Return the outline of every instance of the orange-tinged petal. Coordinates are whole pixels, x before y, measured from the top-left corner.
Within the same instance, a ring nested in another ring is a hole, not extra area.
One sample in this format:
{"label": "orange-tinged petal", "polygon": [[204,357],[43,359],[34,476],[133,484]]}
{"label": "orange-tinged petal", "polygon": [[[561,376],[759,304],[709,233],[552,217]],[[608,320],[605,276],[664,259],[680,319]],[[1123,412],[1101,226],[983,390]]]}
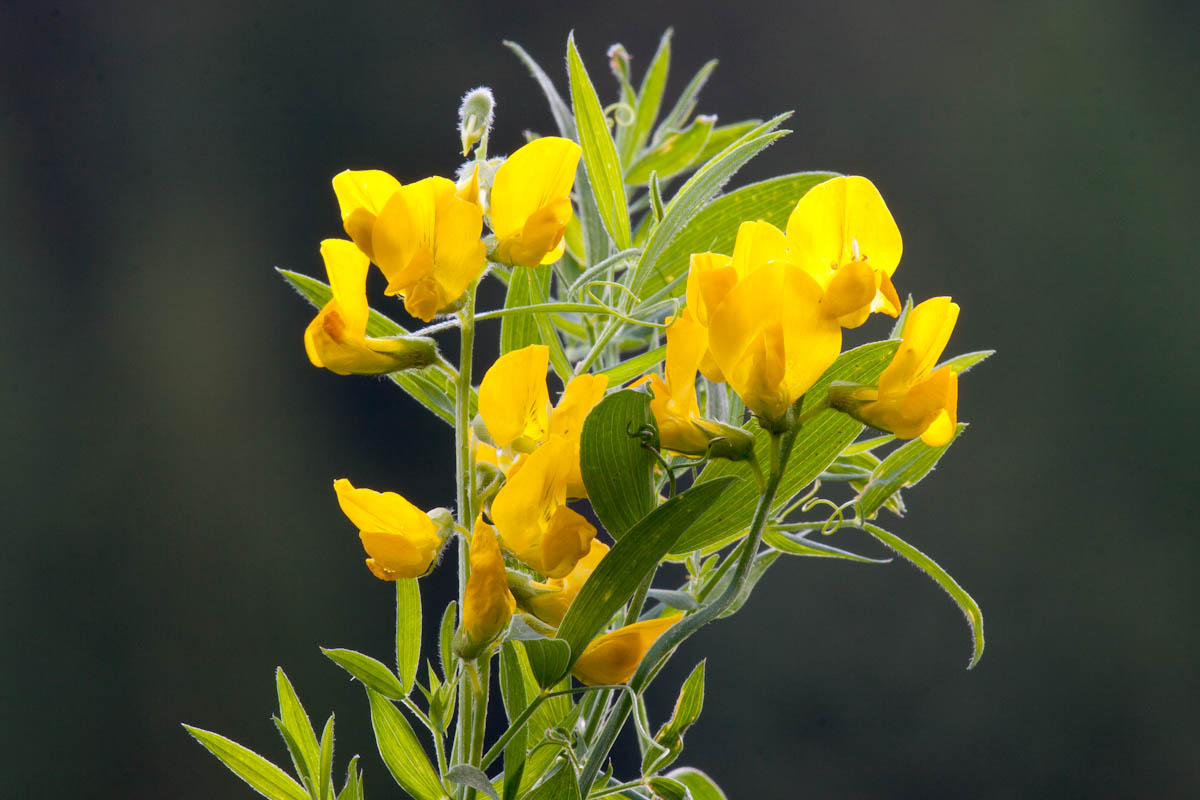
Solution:
{"label": "orange-tinged petal", "polygon": [[513,446],[527,452],[546,438],[549,427],[549,397],[546,381],[546,373],[549,361],[549,348],[544,345],[532,345],[504,354],[487,370],[479,388],[479,412],[496,446],[502,448]]}
{"label": "orange-tinged petal", "polygon": [[516,606],[515,599],[508,587],[505,563],[493,528],[479,517],[476,521],[471,539],[470,554],[470,574],[464,590],[463,627],[469,642],[476,647],[485,646],[496,638],[509,623]]}
{"label": "orange-tinged petal", "polygon": [[333,188],[338,201],[346,232],[363,253],[373,259],[372,237],[375,220],[392,194],[401,188],[400,182],[386,172],[375,170],[352,171],[347,169],[333,178]]}
{"label": "orange-tinged petal", "polygon": [[524,601],[523,605],[538,618],[557,628],[574,598],[603,558],[611,549],[599,539],[593,539],[587,554],[577,562],[572,571],[562,578],[553,578],[543,583],[531,584],[536,588],[550,590],[546,593],[535,595]]}
{"label": "orange-tinged petal", "polygon": [[673,615],[631,624],[600,636],[590,642],[572,667],[572,674],[585,685],[614,685],[626,683],[630,680],[648,650],[661,635],[681,619],[681,615]]}

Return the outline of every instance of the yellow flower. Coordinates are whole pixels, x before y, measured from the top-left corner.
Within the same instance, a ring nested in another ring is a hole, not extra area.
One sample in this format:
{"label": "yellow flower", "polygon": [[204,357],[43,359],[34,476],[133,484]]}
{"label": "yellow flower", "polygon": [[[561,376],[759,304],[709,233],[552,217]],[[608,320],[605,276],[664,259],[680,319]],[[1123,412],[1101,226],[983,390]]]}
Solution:
{"label": "yellow flower", "polygon": [[393,581],[397,579],[420,577],[428,572],[436,560],[443,542],[438,525],[426,514],[398,494],[354,487],[347,479],[339,479],[333,483],[339,504],[344,513],[360,530],[360,538],[368,556],[366,564],[373,574],[382,580]]}
{"label": "yellow flower", "polygon": [[607,387],[607,376],[579,375],[569,382],[554,409],[550,411],[546,375],[549,361],[548,346],[531,345],[501,356],[486,372],[479,389],[479,413],[499,453],[485,445],[477,445],[476,457],[502,467],[507,474],[512,474],[506,464],[514,464],[515,458],[502,452],[529,453],[553,435],[570,442],[572,454],[567,483],[568,497],[586,497],[579,466],[579,444],[582,425],[587,415],[603,397]]}
{"label": "yellow flower", "polygon": [[552,578],[543,583],[534,582],[530,586],[536,590],[545,590],[522,601],[522,606],[546,623],[556,627],[560,624],[571,603],[591,574],[611,548],[597,539],[593,539],[587,554],[577,562],[572,570],[563,578]]}
{"label": "yellow flower", "polygon": [[373,260],[372,237],[376,219],[392,195],[401,188],[400,182],[386,172],[375,170],[352,171],[347,169],[333,178],[333,186],[339,205],[345,230],[361,251]]}
{"label": "yellow flower", "polygon": [[576,457],[569,441],[556,435],[523,459],[519,470],[515,471],[493,500],[491,507],[491,516],[504,546],[522,561],[537,571],[551,578],[563,578],[588,551],[596,530],[586,519],[566,505],[568,480],[570,476],[571,460]]}
{"label": "yellow flower", "polygon": [[780,419],[797,399],[806,392],[836,358],[841,348],[841,330],[836,320],[821,311],[822,288],[805,272],[787,262],[787,249],[783,234],[766,222],[744,222],[739,229],[731,262],[738,280],[724,293],[715,307],[707,304],[709,349],[724,378],[753,412],[769,421]]}
{"label": "yellow flower", "polygon": [[544,345],[532,345],[510,352],[497,359],[484,375],[479,388],[479,413],[493,441],[498,448],[512,448],[522,452],[529,452],[547,437],[549,426],[549,395],[546,382],[546,376],[549,360],[549,348]]}
{"label": "yellow flower", "polygon": [[695,384],[697,370],[707,348],[707,330],[691,316],[690,308],[686,308],[670,322],[666,334],[665,380],[656,374],[650,375],[648,379],[653,396],[650,406],[658,427],[661,446],[677,453],[691,455],[705,455],[714,436],[721,436],[720,431],[701,417],[696,397]]}
{"label": "yellow flower", "polygon": [[558,137],[543,137],[530,142],[513,153],[497,170],[490,189],[489,212],[491,227],[499,240],[493,257],[507,265],[532,267],[557,261],[564,251],[563,234],[572,214],[570,195],[581,150],[576,142]]}
{"label": "yellow flower", "polygon": [[902,242],[898,228],[876,187],[865,177],[851,176],[833,178],[814,187],[800,199],[787,224],[787,238],[792,260],[816,280],[824,293],[825,313],[837,318],[842,327],[853,328],[862,324],[874,310],[896,317],[901,309],[900,302],[891,280],[901,258]]}
{"label": "yellow flower", "polygon": [[681,615],[676,615],[638,622],[599,636],[589,643],[572,667],[572,674],[585,685],[616,685],[628,682],[649,649],[662,634],[681,619]]}
{"label": "yellow flower", "polygon": [[495,640],[509,623],[516,606],[515,599],[507,586],[507,573],[503,557],[493,527],[484,522],[481,515],[475,523],[470,546],[470,574],[464,590],[462,624],[466,642],[459,649],[464,657],[473,658]]}
{"label": "yellow flower", "polygon": [[903,439],[919,437],[929,446],[943,446],[953,439],[957,422],[957,376],[949,366],[934,370],[956,323],[960,308],[947,297],[937,297],[925,301],[911,310],[906,318],[901,343],[890,364],[880,376],[877,387],[835,387],[830,396],[830,404],[865,423]]}
{"label": "yellow flower", "polygon": [[435,176],[401,187],[392,194],[376,218],[372,232],[373,259],[389,280],[385,294],[403,296],[406,310],[413,316],[428,322],[438,313],[449,309],[481,274],[485,265],[486,249],[480,238],[482,230],[482,212],[478,206],[457,196],[455,184],[447,179]]}
{"label": "yellow flower", "polygon": [[369,267],[369,260],[350,241],[329,239],[322,242],[321,249],[333,296],[308,326],[304,336],[306,353],[315,366],[327,368],[338,374],[384,374],[403,369],[423,367],[433,362],[437,352],[434,343],[424,338],[385,339],[366,338],[366,329],[369,312],[365,291],[366,278]]}

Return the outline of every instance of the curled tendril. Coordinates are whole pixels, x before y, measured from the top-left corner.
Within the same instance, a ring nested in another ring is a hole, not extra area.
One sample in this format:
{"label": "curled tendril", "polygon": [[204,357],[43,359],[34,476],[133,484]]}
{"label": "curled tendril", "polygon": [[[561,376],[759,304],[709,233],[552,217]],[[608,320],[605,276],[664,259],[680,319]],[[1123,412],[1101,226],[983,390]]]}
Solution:
{"label": "curled tendril", "polygon": [[626,127],[633,124],[636,118],[635,112],[633,108],[630,104],[622,102],[616,102],[604,108],[603,113],[606,119],[612,114],[613,121],[617,126]]}

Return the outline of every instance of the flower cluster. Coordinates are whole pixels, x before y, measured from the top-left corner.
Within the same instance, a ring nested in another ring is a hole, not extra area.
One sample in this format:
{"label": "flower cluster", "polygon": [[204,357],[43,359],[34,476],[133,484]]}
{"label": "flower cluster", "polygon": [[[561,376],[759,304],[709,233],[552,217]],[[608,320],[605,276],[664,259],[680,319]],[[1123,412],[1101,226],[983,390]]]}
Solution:
{"label": "flower cluster", "polygon": [[[619,45],[609,52],[619,102],[602,105],[572,41],[569,45],[570,108],[525,51],[510,44],[546,89],[562,135],[533,137],[505,159],[487,156],[495,103],[486,87],[468,92],[458,114],[463,163],[455,179],[434,175],[405,184],[381,170],[346,170],[332,179],[346,238],[320,244],[329,284],[286,271],[283,275],[320,309],[302,336],[310,363],[341,375],[386,375],[454,431],[454,507],[425,511],[399,494],[333,481],[337,503],[358,532],[370,574],[397,587],[396,670],[353,650],[325,652],[367,687],[381,756],[404,791],[422,800],[475,797],[721,797],[709,778],[664,770],[680,755],[684,732],[701,711],[703,664],[685,682],[671,717],[651,736],[643,692],[678,646],[702,626],[739,610],[764,572],[783,554],[884,563],[821,541],[844,528],[865,533],[927,573],[963,608],[974,635],[973,665],[983,649],[982,618],[975,602],[934,561],[876,523],[880,510],[904,513],[900,492],[927,475],[964,426],[958,421],[958,375],[989,354],[971,353],[940,363],[960,310],[948,297],[902,302],[894,281],[903,251],[899,228],[876,186],[865,177],[802,172],[715,195],[746,159],[783,135],[777,119],[718,125],[714,115],[691,116],[707,73],[699,74],[659,126],[669,33],[639,90],[632,86],[629,56]],[[333,796],[326,758],[332,759],[332,719],[320,742],[297,722],[306,715],[282,677],[280,727],[305,786],[198,728],[192,733],[267,797]],[[418,582],[437,568],[456,549],[459,593],[442,614],[438,658],[420,679],[422,598]],[[644,755],[641,778],[623,783],[603,773],[608,753],[630,717]],[[425,327],[411,331],[368,305],[367,284],[372,263],[387,281],[384,291]],[[489,749],[483,748],[494,664],[510,726]],[[499,352],[475,386],[478,323],[500,320]],[[898,319],[890,337],[847,349],[843,344],[876,313]],[[503,308],[476,310],[476,288],[495,280],[506,294]],[[457,332],[459,364],[440,355],[436,333]],[[411,730],[410,716],[429,730],[437,763],[433,765]],[[362,800],[361,785],[353,766],[341,799]],[[662,189],[695,172],[668,200]],[[834,509],[824,520],[805,516],[820,506]],[[486,773],[502,755],[503,773]],[[859,438],[866,425],[883,434]]]}

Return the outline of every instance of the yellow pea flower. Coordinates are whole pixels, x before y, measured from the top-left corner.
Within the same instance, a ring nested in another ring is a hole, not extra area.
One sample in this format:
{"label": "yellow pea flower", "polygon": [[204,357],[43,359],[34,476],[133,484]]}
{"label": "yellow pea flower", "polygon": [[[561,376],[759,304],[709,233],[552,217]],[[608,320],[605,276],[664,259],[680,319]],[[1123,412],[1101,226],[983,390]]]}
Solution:
{"label": "yellow pea flower", "polygon": [[558,137],[543,137],[530,142],[513,153],[496,171],[489,194],[489,211],[491,226],[499,241],[493,257],[507,265],[532,267],[557,261],[564,252],[563,234],[573,214],[569,197],[581,152],[580,146],[571,140]]}
{"label": "yellow pea flower", "polygon": [[322,242],[321,250],[333,296],[306,328],[304,339],[306,352],[313,366],[326,368],[338,374],[384,374],[404,369],[423,367],[433,362],[436,356],[434,341],[425,338],[381,339],[365,337],[369,312],[365,290],[369,259],[350,241],[330,239]]}
{"label": "yellow pea flower", "polygon": [[703,455],[707,453],[710,441],[721,433],[701,417],[696,397],[695,384],[697,371],[708,346],[708,331],[690,314],[690,308],[686,308],[670,322],[666,334],[665,380],[656,374],[651,374],[648,380],[653,396],[650,407],[655,417],[662,447],[677,453],[691,455]]}
{"label": "yellow pea flower", "polygon": [[346,233],[362,252],[374,260],[372,237],[376,219],[392,195],[401,188],[401,183],[389,174],[379,170],[364,170],[360,171],[346,170],[333,178],[333,188],[338,201]]}
{"label": "yellow pea flower", "polygon": [[841,330],[836,319],[821,312],[822,291],[814,279],[788,262],[784,235],[766,222],[744,223],[739,229],[732,260],[738,279],[724,294],[716,308],[708,307],[708,343],[711,354],[724,377],[753,412],[769,421],[778,420],[835,360],[841,348]]}
{"label": "yellow pea flower", "polygon": [[936,297],[925,301],[911,310],[906,318],[901,343],[888,367],[881,373],[877,387],[833,387],[830,396],[831,405],[865,423],[903,439],[921,438],[927,445],[938,446],[948,444],[953,437],[957,422],[957,376],[949,366],[933,369],[945,348],[957,320],[959,307],[947,297]]}
{"label": "yellow pea flower", "polygon": [[491,516],[504,546],[533,569],[551,578],[561,578],[569,574],[579,560],[588,553],[596,530],[585,518],[567,506],[567,486],[574,453],[570,442],[561,437],[552,437],[524,459],[519,469],[510,478],[492,501]]}
{"label": "yellow pea flower", "polygon": [[545,583],[534,582],[530,584],[533,589],[544,591],[524,599],[520,604],[527,610],[543,621],[556,627],[560,624],[569,606],[584,584],[610,549],[607,545],[597,539],[593,539],[587,554],[579,560],[568,574],[561,578],[550,578]]}
{"label": "yellow pea flower", "polygon": [[465,658],[476,657],[497,638],[509,623],[516,606],[515,599],[508,587],[505,563],[493,528],[480,517],[475,522],[470,548],[470,573],[464,591],[462,622],[462,636],[458,644],[458,652]]}
{"label": "yellow pea flower", "polygon": [[485,445],[477,445],[476,456],[503,468],[506,474],[512,474],[505,464],[519,465],[520,460],[503,452],[529,453],[553,435],[570,442],[572,455],[567,484],[568,497],[586,497],[586,492],[579,469],[579,442],[583,421],[591,410],[603,397],[607,388],[607,376],[579,375],[569,382],[554,409],[550,409],[546,377],[549,361],[549,348],[544,345],[532,345],[502,355],[486,372],[479,389],[479,414],[499,452],[484,450]]}
{"label": "yellow pea flower", "polygon": [[366,565],[375,576],[386,581],[419,577],[427,573],[436,561],[444,540],[439,534],[441,527],[427,514],[411,504],[399,494],[354,487],[347,478],[334,481],[334,488],[342,511],[360,530],[360,538],[367,553]]}
{"label": "yellow pea flower", "polygon": [[580,443],[583,423],[589,413],[604,397],[609,379],[604,375],[577,375],[568,383],[551,414],[549,435],[563,438],[570,443],[572,454],[569,461],[567,484],[567,496],[573,498],[583,498],[587,496],[580,469]]}
{"label": "yellow pea flower", "polygon": [[392,194],[376,218],[372,231],[373,259],[389,280],[385,294],[402,295],[407,313],[426,322],[431,321],[436,314],[449,309],[481,274],[485,265],[486,249],[480,238],[482,230],[482,212],[479,206],[459,197],[454,182],[435,176],[401,187]]}
{"label": "yellow pea flower", "polygon": [[896,317],[902,307],[891,279],[901,258],[902,242],[898,227],[876,187],[864,176],[835,177],[814,187],[799,200],[787,223],[787,238],[792,260],[817,281],[824,293],[824,312],[836,318],[844,328],[859,327],[874,310]]}
{"label": "yellow pea flower", "polygon": [[648,650],[661,635],[680,620],[682,615],[678,614],[635,623],[601,635],[589,643],[572,667],[572,674],[585,685],[614,685],[626,683],[630,680]]}
{"label": "yellow pea flower", "polygon": [[510,352],[497,359],[484,375],[479,388],[479,413],[497,448],[511,448],[523,452],[529,452],[547,438],[549,427],[549,396],[546,380],[550,349],[544,345],[532,345]]}

